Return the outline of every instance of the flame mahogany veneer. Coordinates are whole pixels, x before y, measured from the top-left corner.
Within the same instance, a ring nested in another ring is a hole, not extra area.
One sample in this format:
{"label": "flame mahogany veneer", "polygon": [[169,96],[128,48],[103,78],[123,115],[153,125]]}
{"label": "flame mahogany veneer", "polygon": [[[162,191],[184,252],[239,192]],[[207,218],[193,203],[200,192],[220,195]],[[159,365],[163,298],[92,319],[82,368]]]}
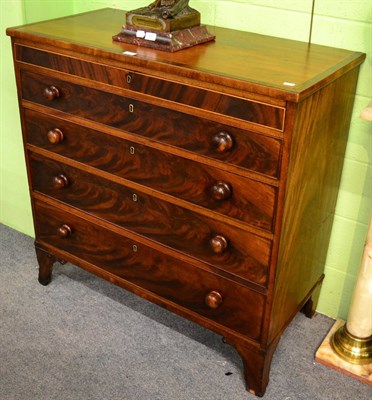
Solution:
{"label": "flame mahogany veneer", "polygon": [[12,42],[27,165],[36,236],[35,245],[39,266],[39,282],[45,285],[50,282],[53,264],[58,260],[68,261],[222,335],[242,356],[247,389],[261,397],[268,383],[271,360],[281,334],[298,311],[303,309],[309,317],[314,313],[320,288],[339,184],[358,74],[364,54],[214,27],[209,27],[216,41],[171,54],[112,41],[111,37],[123,23],[124,11],[105,9],[7,30]]}

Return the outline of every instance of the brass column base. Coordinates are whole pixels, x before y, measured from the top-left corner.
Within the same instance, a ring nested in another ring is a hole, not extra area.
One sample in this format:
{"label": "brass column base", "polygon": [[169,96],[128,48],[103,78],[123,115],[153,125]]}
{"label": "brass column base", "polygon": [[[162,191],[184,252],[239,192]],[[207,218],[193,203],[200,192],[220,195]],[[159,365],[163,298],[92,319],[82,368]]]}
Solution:
{"label": "brass column base", "polygon": [[320,363],[341,373],[345,374],[366,384],[372,386],[372,362],[368,364],[353,364],[340,357],[334,350],[330,343],[337,330],[345,324],[345,321],[341,320],[337,320],[331,328],[327,335],[318,349],[315,356],[315,360]]}
{"label": "brass column base", "polygon": [[350,363],[362,365],[363,364],[368,364],[372,362],[372,336],[364,339],[359,338],[351,334],[347,329],[345,324],[339,328],[332,337],[330,343],[335,353],[343,359]]}

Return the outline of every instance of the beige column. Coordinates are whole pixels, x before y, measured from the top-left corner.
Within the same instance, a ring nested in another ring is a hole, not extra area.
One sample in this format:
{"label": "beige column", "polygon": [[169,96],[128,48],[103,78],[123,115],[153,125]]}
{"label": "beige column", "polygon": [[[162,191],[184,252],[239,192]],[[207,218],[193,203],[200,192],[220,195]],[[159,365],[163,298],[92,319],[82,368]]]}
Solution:
{"label": "beige column", "polygon": [[[372,363],[372,215],[371,215],[361,263],[347,321],[344,325],[339,328],[332,337],[330,341],[332,347],[339,356],[350,363],[359,364],[367,364]],[[368,121],[372,121],[372,102],[360,114],[361,118]]]}
{"label": "beige column", "polygon": [[[372,386],[372,215],[371,213],[365,245],[351,304],[347,321],[337,320],[324,340],[316,353],[315,360],[327,366],[337,370]],[[372,102],[360,114],[361,118],[368,121],[372,121]]]}
{"label": "beige column", "polygon": [[372,335],[372,217],[370,221],[362,261],[360,268],[348,317],[346,325],[348,331],[354,336],[365,339]]}

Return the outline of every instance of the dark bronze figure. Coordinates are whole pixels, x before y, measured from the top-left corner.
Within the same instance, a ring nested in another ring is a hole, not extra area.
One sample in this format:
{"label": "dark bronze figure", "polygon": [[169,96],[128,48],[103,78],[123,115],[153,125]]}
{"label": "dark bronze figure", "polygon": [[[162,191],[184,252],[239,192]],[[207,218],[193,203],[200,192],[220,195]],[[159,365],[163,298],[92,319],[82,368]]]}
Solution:
{"label": "dark bronze figure", "polygon": [[156,0],[148,6],[151,10],[153,10],[158,13],[159,11],[157,10],[160,10],[160,15],[161,15],[163,19],[172,18],[177,15],[188,7],[189,0]]}

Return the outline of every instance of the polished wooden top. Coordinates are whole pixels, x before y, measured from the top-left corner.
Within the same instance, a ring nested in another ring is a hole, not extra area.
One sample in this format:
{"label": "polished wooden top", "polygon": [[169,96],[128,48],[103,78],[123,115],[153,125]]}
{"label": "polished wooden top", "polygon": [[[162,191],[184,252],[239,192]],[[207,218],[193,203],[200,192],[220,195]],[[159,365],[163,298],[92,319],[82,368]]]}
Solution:
{"label": "polished wooden top", "polygon": [[[208,27],[209,31],[216,36],[216,41],[208,43],[174,53],[170,53],[113,41],[111,37],[119,32],[124,22],[124,11],[107,8],[100,10],[8,29],[7,34],[15,38],[52,45],[56,52],[62,48],[100,57],[110,60],[122,61],[126,68],[150,67],[164,74],[170,74],[173,79],[188,79],[225,86],[227,85],[237,89],[268,95],[275,98],[292,101],[299,101],[362,62],[366,54],[295,41],[216,27]],[[136,55],[125,55],[123,51],[132,52]]]}

